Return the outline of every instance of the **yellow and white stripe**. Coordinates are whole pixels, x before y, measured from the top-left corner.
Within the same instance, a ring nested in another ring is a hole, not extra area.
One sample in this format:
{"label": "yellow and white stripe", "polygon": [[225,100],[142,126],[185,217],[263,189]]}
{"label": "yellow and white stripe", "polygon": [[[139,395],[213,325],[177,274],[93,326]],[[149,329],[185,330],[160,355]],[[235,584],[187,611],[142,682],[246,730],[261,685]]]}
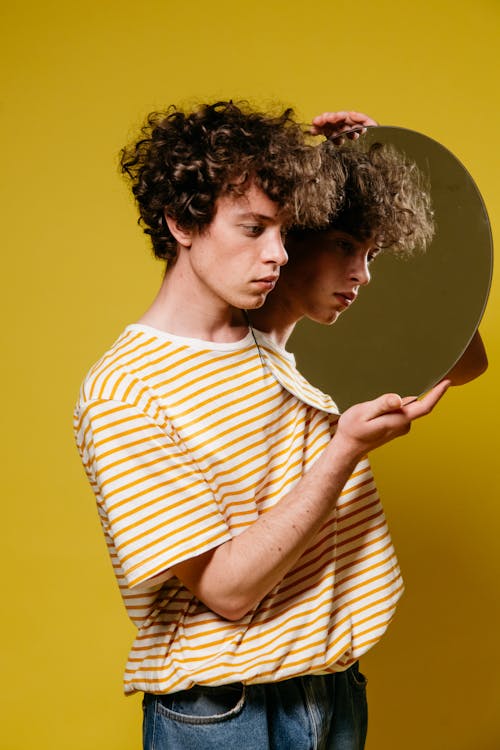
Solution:
{"label": "yellow and white stripe", "polygon": [[125,672],[125,691],[171,692],[191,687],[194,683],[215,685],[235,681],[253,683],[345,669],[381,637],[393,615],[403,584],[368,461],[360,461],[326,523],[298,562],[252,613],[237,622],[228,622],[205,607],[169,571],[174,565],[223,543],[244,530],[288,492],[326,447],[339,415],[331,399],[310,385],[295,369],[293,356],[279,349],[257,331],[237,343],[223,344],[179,338],[142,325],[129,326],[111,349],[92,369],[83,385],[75,412],[77,444],[94,493],[113,565],[127,611],[138,629]]}

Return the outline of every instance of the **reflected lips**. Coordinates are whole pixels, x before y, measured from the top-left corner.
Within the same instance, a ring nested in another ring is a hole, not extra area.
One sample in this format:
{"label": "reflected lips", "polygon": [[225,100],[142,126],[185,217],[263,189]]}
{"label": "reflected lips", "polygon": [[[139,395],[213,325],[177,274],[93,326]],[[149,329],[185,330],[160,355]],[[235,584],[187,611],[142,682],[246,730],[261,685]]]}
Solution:
{"label": "reflected lips", "polygon": [[346,307],[350,306],[355,300],[357,296],[357,294],[353,292],[344,293],[340,292],[333,295]]}

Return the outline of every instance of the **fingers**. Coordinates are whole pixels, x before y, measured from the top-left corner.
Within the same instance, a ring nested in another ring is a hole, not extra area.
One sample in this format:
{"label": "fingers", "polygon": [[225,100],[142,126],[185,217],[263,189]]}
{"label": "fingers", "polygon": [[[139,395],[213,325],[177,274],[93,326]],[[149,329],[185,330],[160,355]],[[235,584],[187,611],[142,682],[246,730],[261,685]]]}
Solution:
{"label": "fingers", "polygon": [[363,113],[354,111],[339,111],[335,112],[325,112],[313,118],[312,124],[321,127],[327,124],[336,124],[341,123],[350,126],[359,124],[365,126],[375,126],[378,124],[374,119]]}
{"label": "fingers", "polygon": [[417,419],[430,413],[446,392],[451,384],[450,380],[445,379],[432,388],[422,399],[414,401],[406,405],[403,405],[403,411],[411,421]]}
{"label": "fingers", "polygon": [[352,111],[348,113],[354,125],[355,124],[361,124],[366,127],[372,126],[376,126],[379,124],[374,119],[363,113],[362,113]]}
{"label": "fingers", "polygon": [[369,420],[376,419],[388,415],[399,412],[404,419],[410,422],[430,413],[449,388],[451,381],[445,379],[432,388],[423,398],[419,399],[412,396],[402,398],[397,394],[391,393],[385,394],[369,402],[365,402],[364,407],[366,408],[365,417]]}
{"label": "fingers", "polygon": [[404,397],[402,400],[402,406],[406,406],[418,400],[418,397],[414,396],[407,396],[409,397]]}
{"label": "fingers", "polygon": [[378,447],[406,434],[410,431],[413,421],[431,412],[434,407],[442,397],[450,385],[450,380],[443,380],[433,388],[420,400],[413,397],[402,398],[398,395],[393,393],[387,393],[371,401],[365,402],[352,406],[342,414],[338,422],[335,438],[337,442],[342,441],[352,450],[359,455],[363,455]]}
{"label": "fingers", "polygon": [[344,123],[349,116],[349,113],[346,111],[339,111],[337,112],[325,112],[313,118],[312,123],[314,125],[321,127],[327,124],[336,124],[340,122]]}
{"label": "fingers", "polygon": [[[378,125],[374,119],[363,113],[352,111],[339,111],[337,112],[325,112],[313,118],[311,130],[312,134],[322,134],[328,137],[332,135],[349,129],[353,127],[360,126],[363,128]],[[359,133],[353,133],[352,138],[359,137]]]}
{"label": "fingers", "polygon": [[443,379],[420,399],[416,397],[412,396],[401,398],[399,395],[392,393],[385,394],[370,402],[366,402],[366,407],[370,406],[371,417],[368,413],[368,419],[374,419],[385,414],[399,411],[412,421],[431,412],[436,405],[447,391],[451,384],[451,380]]}
{"label": "fingers", "polygon": [[366,412],[366,418],[369,420],[375,419],[389,413],[400,411],[403,405],[403,401],[399,395],[392,393],[388,394],[385,394],[369,402],[365,402]]}

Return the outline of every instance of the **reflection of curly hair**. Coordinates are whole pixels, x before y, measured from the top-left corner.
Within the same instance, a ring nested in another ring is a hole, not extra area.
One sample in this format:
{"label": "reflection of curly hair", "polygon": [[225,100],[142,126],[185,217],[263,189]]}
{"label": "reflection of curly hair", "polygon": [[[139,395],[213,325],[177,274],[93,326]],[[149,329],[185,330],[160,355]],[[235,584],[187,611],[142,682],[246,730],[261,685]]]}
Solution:
{"label": "reflection of curly hair", "polygon": [[252,182],[278,204],[288,222],[299,216],[311,226],[324,225],[335,205],[337,181],[320,168],[321,151],[306,141],[302,129],[292,118],[293,112],[289,108],[276,117],[254,111],[245,103],[236,104],[230,101],[203,105],[188,114],[172,106],[164,113],[151,113],[141,131],[139,139],[122,150],[120,161],[121,170],[130,180],[140,213],[139,222],[151,237],[155,256],[172,260],[176,253],[176,243],[167,226],[164,213],[173,218],[183,228],[201,231],[209,225],[215,214],[217,197],[231,192],[241,196]]}
{"label": "reflection of curly hair", "polygon": [[367,147],[361,138],[357,142],[338,147],[327,141],[320,145],[325,162],[333,161],[339,164],[345,176],[344,195],[340,208],[331,218],[330,227],[351,234],[359,240],[365,240],[373,236],[377,245],[382,248],[389,248],[399,254],[408,255],[416,248],[425,249],[432,239],[434,232],[433,214],[427,180],[416,164],[391,145],[375,143]]}

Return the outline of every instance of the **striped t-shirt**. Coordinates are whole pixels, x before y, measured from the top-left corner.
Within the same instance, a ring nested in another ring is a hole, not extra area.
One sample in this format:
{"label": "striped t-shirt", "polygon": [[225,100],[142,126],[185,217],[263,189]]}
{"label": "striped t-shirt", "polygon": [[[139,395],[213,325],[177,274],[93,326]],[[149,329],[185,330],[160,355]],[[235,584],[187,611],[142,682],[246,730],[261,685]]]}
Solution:
{"label": "striped t-shirt", "polygon": [[128,327],[104,357],[91,370],[82,387],[75,414],[77,444],[94,493],[108,548],[127,611],[139,630],[125,669],[125,692],[174,692],[198,684],[215,685],[238,681],[253,683],[281,680],[300,675],[344,670],[382,637],[404,587],[368,461],[360,461],[328,518],[301,558],[253,611],[237,621],[228,621],[205,607],[169,570],[178,563],[218,546],[240,533],[281,499],[311,466],[334,434],[338,411],[330,398],[311,386],[295,369],[293,357],[255,330],[236,343],[217,343],[177,337],[136,323]]}

